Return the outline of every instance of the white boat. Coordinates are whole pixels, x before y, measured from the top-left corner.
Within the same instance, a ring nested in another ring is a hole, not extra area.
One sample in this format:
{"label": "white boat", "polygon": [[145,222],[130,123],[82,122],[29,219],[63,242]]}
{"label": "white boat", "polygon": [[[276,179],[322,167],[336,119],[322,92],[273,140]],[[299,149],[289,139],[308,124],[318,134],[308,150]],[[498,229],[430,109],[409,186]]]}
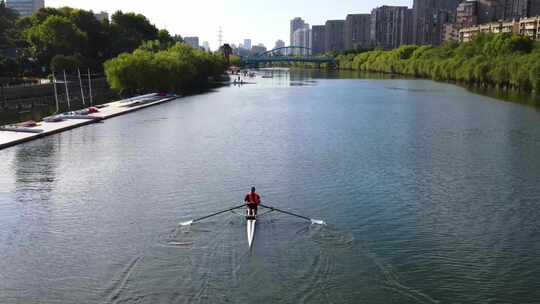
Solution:
{"label": "white boat", "polygon": [[256,221],[256,216],[252,216],[246,215],[247,231],[248,244],[251,249],[253,243],[255,231]]}
{"label": "white boat", "polygon": [[22,127],[11,125],[7,125],[9,126],[0,126],[0,131],[16,132],[25,133],[43,133],[44,131],[43,129],[39,129],[31,127]]}

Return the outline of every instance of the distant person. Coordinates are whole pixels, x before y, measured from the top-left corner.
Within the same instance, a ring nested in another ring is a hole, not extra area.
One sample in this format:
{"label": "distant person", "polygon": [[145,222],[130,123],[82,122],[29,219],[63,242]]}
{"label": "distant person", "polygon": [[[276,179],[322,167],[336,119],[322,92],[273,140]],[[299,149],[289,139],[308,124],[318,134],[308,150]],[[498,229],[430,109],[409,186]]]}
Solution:
{"label": "distant person", "polygon": [[244,200],[248,208],[248,216],[252,216],[253,217],[257,215],[258,207],[258,206],[261,202],[259,194],[256,191],[255,187],[251,187],[251,192],[247,193]]}

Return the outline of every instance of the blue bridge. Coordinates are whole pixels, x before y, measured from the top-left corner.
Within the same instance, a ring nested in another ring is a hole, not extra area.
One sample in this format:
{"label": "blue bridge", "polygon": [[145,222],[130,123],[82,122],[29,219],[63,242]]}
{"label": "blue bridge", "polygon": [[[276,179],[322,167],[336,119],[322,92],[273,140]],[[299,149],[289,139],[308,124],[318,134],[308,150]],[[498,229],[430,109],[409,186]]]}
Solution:
{"label": "blue bridge", "polygon": [[328,56],[313,56],[311,48],[296,46],[290,46],[273,49],[272,50],[250,56],[242,57],[242,63],[245,65],[255,65],[278,62],[306,62],[320,64],[326,63],[335,64],[336,62],[335,58]]}

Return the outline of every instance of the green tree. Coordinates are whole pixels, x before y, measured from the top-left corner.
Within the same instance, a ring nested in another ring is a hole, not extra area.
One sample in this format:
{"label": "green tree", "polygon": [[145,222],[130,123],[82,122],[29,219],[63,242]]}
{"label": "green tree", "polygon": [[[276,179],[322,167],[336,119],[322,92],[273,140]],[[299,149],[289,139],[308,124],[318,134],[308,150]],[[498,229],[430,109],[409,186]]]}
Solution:
{"label": "green tree", "polygon": [[19,66],[15,60],[1,56],[0,57],[0,77],[14,77],[18,76],[19,72]]}
{"label": "green tree", "polygon": [[379,50],[362,53],[351,57],[346,55],[338,55],[338,63],[340,68],[353,69],[376,72],[403,74],[435,79],[442,81],[455,81],[472,84],[497,86],[522,90],[531,90],[540,91],[540,43],[532,41],[529,37],[513,34],[487,34],[483,33],[475,36],[471,42],[463,43],[446,43],[438,47],[428,46],[403,46],[397,49],[386,51]]}
{"label": "green tree", "polygon": [[50,67],[52,71],[58,73],[64,71],[62,70],[70,71],[72,72],[77,70],[78,69],[83,67],[83,60],[80,55],[78,56],[72,56],[56,55],[51,61],[51,67]]}
{"label": "green tree", "polygon": [[49,16],[43,23],[30,27],[26,32],[27,40],[31,46],[31,52],[39,61],[43,65],[49,65],[53,57],[57,55],[70,55],[84,52],[87,44],[87,35],[83,32],[71,21],[65,17],[57,16]]}
{"label": "green tree", "polygon": [[531,67],[529,76],[531,85],[534,91],[539,92],[540,92],[540,61],[538,62],[537,62]]}
{"label": "green tree", "polygon": [[112,17],[112,22],[110,26],[110,42],[111,40],[109,57],[113,57],[124,52],[131,52],[139,47],[144,41],[153,40],[159,40],[159,30],[152,24],[148,20],[145,16],[139,14],[129,13],[124,13],[118,10]]}
{"label": "green tree", "polygon": [[14,33],[16,21],[19,15],[14,11],[6,7],[4,0],[0,0],[0,49],[14,47],[15,45]]}
{"label": "green tree", "polygon": [[104,63],[105,73],[112,89],[119,91],[135,92],[139,90],[148,91],[172,91],[179,92],[207,85],[209,78],[221,75],[225,70],[225,65],[223,57],[205,52],[200,50],[196,50],[185,44],[179,43],[165,50],[149,50],[145,46],[131,53],[124,53]]}
{"label": "green tree", "polygon": [[158,32],[158,38],[157,40],[161,43],[167,45],[171,45],[175,43],[175,41],[174,39],[166,29],[160,29]]}

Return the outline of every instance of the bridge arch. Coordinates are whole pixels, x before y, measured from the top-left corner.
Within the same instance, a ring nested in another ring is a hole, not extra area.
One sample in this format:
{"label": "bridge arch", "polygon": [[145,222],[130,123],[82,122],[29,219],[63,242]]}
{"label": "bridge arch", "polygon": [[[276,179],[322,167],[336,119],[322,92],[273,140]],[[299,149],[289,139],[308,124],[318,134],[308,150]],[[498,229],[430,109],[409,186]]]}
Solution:
{"label": "bridge arch", "polygon": [[[312,55],[313,50],[311,48],[303,46],[292,46],[288,46],[276,48],[250,56],[242,57],[242,63],[245,65],[254,65],[271,63],[276,62],[307,62],[319,64],[326,63],[331,64],[335,64],[336,62],[335,58],[330,56],[318,55]],[[305,54],[284,54],[283,50],[302,50],[306,51]],[[274,54],[279,54],[277,56]]]}
{"label": "bridge arch", "polygon": [[312,54],[313,52],[312,48],[301,46],[287,46],[283,47],[275,48],[273,49],[262,53],[255,55],[260,57],[266,55],[275,53],[281,50],[296,50],[300,49],[305,50],[309,53],[307,54]]}

